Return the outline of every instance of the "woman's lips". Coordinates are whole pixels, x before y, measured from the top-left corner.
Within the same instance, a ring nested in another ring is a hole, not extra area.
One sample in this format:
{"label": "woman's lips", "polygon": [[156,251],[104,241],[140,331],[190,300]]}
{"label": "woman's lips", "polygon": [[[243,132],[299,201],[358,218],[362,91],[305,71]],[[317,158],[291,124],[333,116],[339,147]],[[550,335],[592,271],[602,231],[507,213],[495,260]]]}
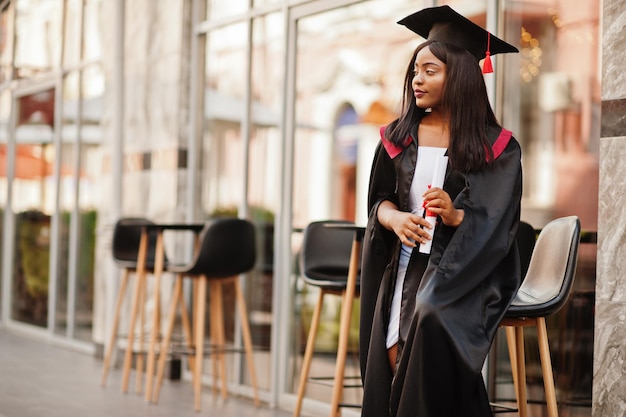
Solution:
{"label": "woman's lips", "polygon": [[416,98],[420,98],[424,96],[426,93],[424,91],[420,90],[416,90],[414,93],[414,95]]}

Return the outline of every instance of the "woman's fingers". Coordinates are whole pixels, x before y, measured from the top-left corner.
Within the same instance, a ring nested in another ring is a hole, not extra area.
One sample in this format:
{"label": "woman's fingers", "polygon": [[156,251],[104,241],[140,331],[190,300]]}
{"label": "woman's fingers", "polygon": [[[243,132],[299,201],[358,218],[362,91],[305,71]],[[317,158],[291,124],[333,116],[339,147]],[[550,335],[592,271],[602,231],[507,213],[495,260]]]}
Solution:
{"label": "woman's fingers", "polygon": [[408,246],[414,247],[418,244],[424,243],[426,240],[430,239],[430,234],[424,230],[424,227],[430,229],[431,225],[423,219],[423,217],[414,214],[409,217],[407,222],[404,225],[403,232],[400,236],[401,242]]}

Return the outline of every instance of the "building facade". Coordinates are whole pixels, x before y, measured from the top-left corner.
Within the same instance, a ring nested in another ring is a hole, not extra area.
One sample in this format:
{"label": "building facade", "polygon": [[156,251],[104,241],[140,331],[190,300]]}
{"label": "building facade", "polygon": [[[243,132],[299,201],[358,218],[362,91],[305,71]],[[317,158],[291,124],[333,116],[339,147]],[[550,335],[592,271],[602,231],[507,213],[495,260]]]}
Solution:
{"label": "building facade", "polygon": [[[367,180],[378,128],[392,120],[400,104],[405,66],[420,40],[395,21],[423,7],[446,4],[520,48],[520,54],[496,57],[494,74],[485,75],[493,105],[502,124],[513,132],[523,147],[524,189],[522,219],[540,228],[555,217],[577,214],[585,231],[598,231],[599,243],[582,245],[573,298],[549,325],[558,398],[562,412],[578,416],[624,416],[624,293],[621,289],[622,179],[623,100],[626,81],[620,69],[624,42],[621,27],[626,10],[617,0],[458,0],[450,1],[420,0],[176,0],[1,0],[0,5],[0,200],[3,211],[0,262],[0,321],[4,327],[26,331],[99,355],[110,329],[120,273],[110,254],[113,225],[119,217],[147,217],[159,222],[181,221],[200,222],[218,214],[238,215],[256,222],[259,237],[259,265],[244,279],[263,399],[271,405],[287,409],[293,406],[299,368],[316,293],[298,278],[297,258],[303,229],[311,220],[346,219],[364,223]],[[498,337],[485,371],[493,399],[507,401],[513,398],[505,344]],[[325,310],[313,370],[333,370],[332,352],[336,349],[339,305],[331,300]],[[241,357],[233,356],[228,376],[232,391],[250,396],[249,378]],[[328,412],[330,389],[311,387],[304,405],[311,414]],[[167,257],[187,259],[193,247],[187,236],[166,237]],[[531,378],[530,397],[543,402],[541,380]],[[346,390],[346,402],[360,402],[360,390]],[[168,297],[172,277],[167,277],[160,290]],[[354,354],[347,367],[356,374],[359,362]],[[528,362],[538,363],[530,344]],[[231,325],[229,337],[238,342]],[[357,324],[350,342],[356,342]]]}

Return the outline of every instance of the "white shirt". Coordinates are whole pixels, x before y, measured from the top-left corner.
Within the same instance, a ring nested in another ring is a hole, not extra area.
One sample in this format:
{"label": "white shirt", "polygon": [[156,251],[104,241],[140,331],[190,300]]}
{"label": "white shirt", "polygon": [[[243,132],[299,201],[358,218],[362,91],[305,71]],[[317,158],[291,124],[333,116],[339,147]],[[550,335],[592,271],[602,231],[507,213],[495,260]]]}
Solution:
{"label": "white shirt", "polygon": [[[409,207],[413,213],[423,216],[423,205],[424,201],[422,196],[432,181],[434,168],[437,157],[444,156],[447,149],[438,147],[418,146],[417,159],[415,171],[411,185],[409,196]],[[389,349],[398,342],[399,332],[400,310],[403,284],[409,261],[413,248],[403,244],[401,249],[394,293],[392,301],[386,341],[386,347]]]}

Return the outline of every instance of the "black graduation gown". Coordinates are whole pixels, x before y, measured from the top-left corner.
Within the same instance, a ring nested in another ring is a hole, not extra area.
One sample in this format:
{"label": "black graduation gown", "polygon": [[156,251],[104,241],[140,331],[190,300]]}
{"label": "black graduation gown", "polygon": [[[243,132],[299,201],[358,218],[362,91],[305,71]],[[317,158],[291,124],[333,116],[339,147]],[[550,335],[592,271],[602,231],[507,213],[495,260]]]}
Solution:
{"label": "black graduation gown", "polygon": [[375,153],[369,187],[369,218],[364,238],[361,274],[360,359],[364,388],[362,417],[490,417],[491,412],[481,370],[499,323],[520,285],[520,269],[515,236],[519,222],[522,182],[520,146],[510,132],[498,127],[490,128],[488,134],[495,158],[490,167],[480,172],[464,173],[448,169],[443,188],[450,194],[455,207],[464,209],[464,221],[456,228],[437,223],[430,256],[424,256],[414,249],[406,275],[401,308],[399,349],[395,376],[390,372],[385,341],[390,307],[394,289],[400,244],[394,233],[387,230],[378,222],[376,212],[381,200],[391,200],[402,210],[408,210],[408,197],[417,158],[417,125],[405,148],[399,148],[382,138]]}

